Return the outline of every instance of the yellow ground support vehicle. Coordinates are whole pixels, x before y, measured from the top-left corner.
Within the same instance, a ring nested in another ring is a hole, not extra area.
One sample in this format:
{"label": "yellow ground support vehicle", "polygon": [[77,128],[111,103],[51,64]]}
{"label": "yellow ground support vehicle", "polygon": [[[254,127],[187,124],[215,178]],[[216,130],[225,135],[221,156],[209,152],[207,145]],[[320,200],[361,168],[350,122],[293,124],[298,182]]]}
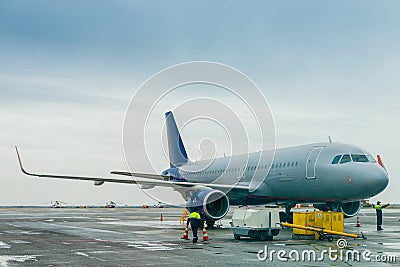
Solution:
{"label": "yellow ground support vehicle", "polygon": [[[301,237],[304,237],[304,239],[326,240],[333,241],[333,235],[344,236],[356,238],[360,237],[356,234],[350,234],[344,232],[344,216],[343,212],[306,211],[304,212],[293,212],[293,224],[287,223],[282,223],[282,226],[293,228],[293,238],[302,239]],[[361,237],[365,238],[365,237],[361,232]]]}
{"label": "yellow ground support vehicle", "polygon": [[[344,232],[344,216],[343,212],[320,211],[316,210],[315,211],[293,212],[293,224],[303,226],[311,226],[317,228],[321,228],[337,232]],[[293,228],[293,237],[299,239],[319,239],[319,234],[316,232],[311,230],[300,228]]]}
{"label": "yellow ground support vehicle", "polygon": [[361,237],[365,239],[365,237],[362,232],[361,235],[348,233],[335,231],[329,230],[323,228],[319,228],[311,226],[305,226],[292,224],[284,222],[283,221],[282,226],[309,231],[311,231],[318,234],[318,239],[322,241],[323,240],[327,239],[329,241],[333,241],[333,237],[332,235],[346,236],[348,237],[357,238]]}

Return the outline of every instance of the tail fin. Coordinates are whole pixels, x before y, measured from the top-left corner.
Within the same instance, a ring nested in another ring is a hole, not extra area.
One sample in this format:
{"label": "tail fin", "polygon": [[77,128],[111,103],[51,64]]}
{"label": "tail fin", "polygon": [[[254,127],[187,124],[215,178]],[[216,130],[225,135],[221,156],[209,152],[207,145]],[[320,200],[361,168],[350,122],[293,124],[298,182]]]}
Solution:
{"label": "tail fin", "polygon": [[187,162],[188,160],[187,154],[178,129],[172,112],[170,111],[166,113],[165,113],[167,133],[169,153],[170,167],[179,166]]}

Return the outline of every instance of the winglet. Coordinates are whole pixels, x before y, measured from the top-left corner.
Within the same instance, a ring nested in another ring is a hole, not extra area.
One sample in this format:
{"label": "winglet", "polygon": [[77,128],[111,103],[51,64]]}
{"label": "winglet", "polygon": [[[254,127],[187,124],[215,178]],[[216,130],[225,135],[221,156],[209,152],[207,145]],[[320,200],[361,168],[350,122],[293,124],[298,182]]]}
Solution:
{"label": "winglet", "polygon": [[27,172],[26,172],[22,165],[21,157],[20,156],[17,146],[15,146],[16,151],[19,163],[20,168],[23,173],[27,175],[35,175]]}

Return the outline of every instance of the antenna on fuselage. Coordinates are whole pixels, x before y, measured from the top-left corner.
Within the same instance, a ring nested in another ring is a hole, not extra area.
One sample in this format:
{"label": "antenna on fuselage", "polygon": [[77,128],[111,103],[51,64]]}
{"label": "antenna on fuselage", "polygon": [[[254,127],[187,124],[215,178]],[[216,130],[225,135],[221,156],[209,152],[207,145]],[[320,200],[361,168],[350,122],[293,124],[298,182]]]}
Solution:
{"label": "antenna on fuselage", "polygon": [[331,136],[328,136],[329,143],[333,143],[332,142]]}

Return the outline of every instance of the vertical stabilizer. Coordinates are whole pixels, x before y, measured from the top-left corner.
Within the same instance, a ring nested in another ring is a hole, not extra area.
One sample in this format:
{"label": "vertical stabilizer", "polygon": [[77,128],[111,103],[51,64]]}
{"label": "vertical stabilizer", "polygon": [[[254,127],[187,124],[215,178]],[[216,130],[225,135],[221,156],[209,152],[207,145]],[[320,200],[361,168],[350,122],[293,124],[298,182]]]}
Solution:
{"label": "vertical stabilizer", "polygon": [[172,112],[170,111],[166,113],[165,113],[167,133],[169,153],[169,157],[170,165],[171,167],[178,166],[179,166],[187,162],[188,160],[187,154],[178,129]]}

